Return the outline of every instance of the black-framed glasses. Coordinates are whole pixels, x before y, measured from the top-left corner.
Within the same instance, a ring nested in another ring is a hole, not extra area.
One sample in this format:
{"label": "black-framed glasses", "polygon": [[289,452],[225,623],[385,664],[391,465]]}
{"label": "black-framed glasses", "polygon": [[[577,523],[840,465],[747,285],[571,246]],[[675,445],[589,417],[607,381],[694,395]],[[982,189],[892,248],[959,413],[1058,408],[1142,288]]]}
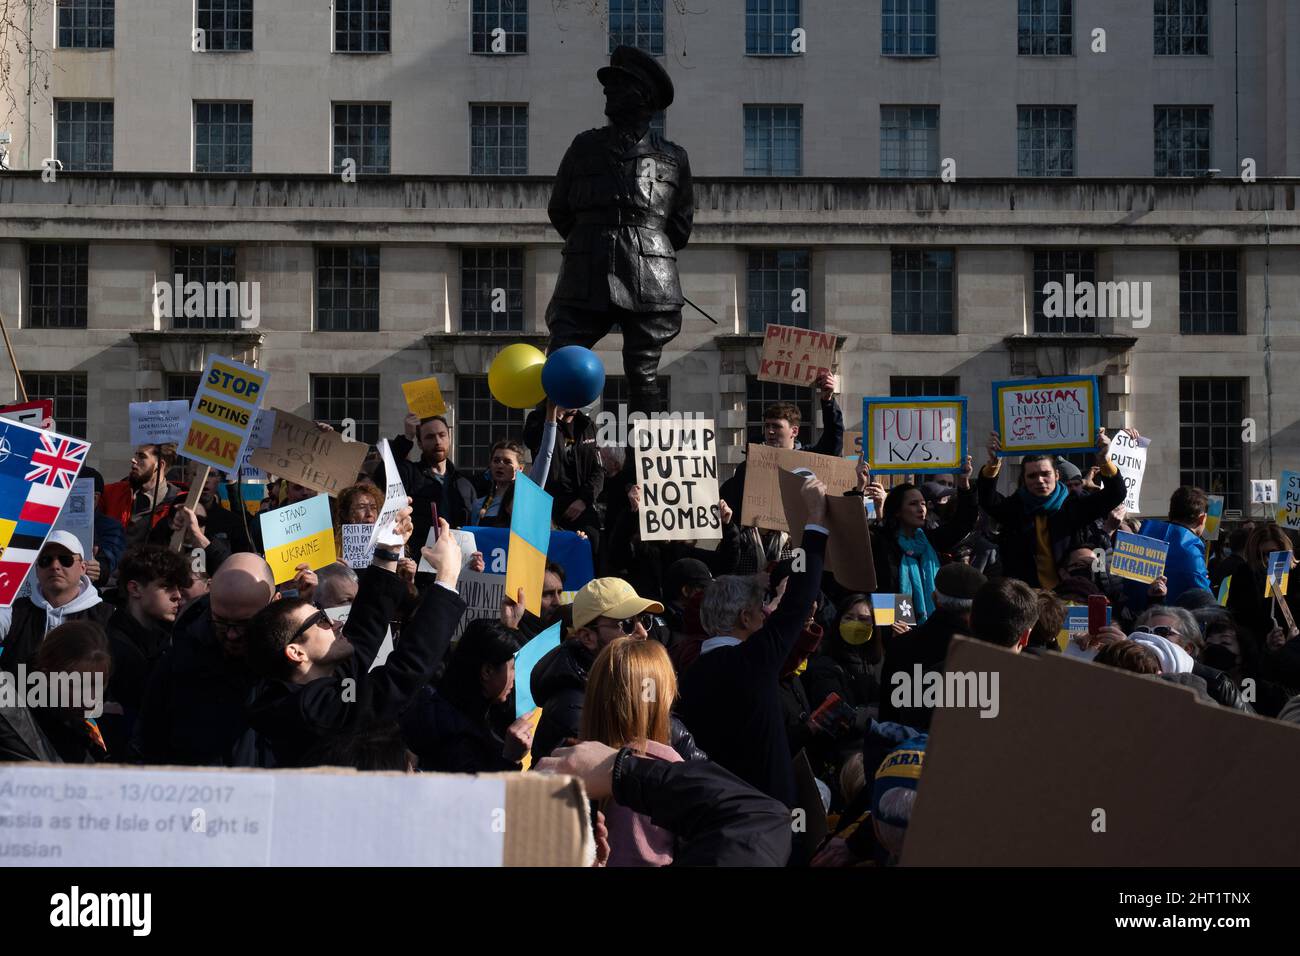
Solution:
{"label": "black-framed glasses", "polygon": [[42,569],[48,569],[57,560],[60,565],[65,568],[71,568],[76,560],[76,556],[64,553],[55,555],[42,555],[38,557],[37,566]]}
{"label": "black-framed glasses", "polygon": [[319,610],[310,616],[294,633],[288,643],[296,643],[300,637],[313,627],[318,625],[332,628],[332,623],[325,610]]}
{"label": "black-framed glasses", "polygon": [[1140,633],[1153,634],[1168,639],[1175,637],[1181,637],[1180,633],[1176,628],[1165,625],[1153,626],[1144,626],[1136,627],[1134,633]]}
{"label": "black-framed glasses", "polygon": [[624,635],[634,635],[638,622],[648,634],[654,625],[654,616],[647,612],[621,620],[605,619],[610,626],[617,626]]}

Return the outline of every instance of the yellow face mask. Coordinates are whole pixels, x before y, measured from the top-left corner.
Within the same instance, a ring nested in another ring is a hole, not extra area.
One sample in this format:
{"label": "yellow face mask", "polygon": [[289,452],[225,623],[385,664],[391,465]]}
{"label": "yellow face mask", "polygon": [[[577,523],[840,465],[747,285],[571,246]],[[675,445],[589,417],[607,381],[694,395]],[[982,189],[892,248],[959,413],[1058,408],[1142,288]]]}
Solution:
{"label": "yellow face mask", "polygon": [[873,634],[873,624],[869,621],[843,620],[839,627],[841,637],[845,643],[854,646],[860,646],[869,642]]}

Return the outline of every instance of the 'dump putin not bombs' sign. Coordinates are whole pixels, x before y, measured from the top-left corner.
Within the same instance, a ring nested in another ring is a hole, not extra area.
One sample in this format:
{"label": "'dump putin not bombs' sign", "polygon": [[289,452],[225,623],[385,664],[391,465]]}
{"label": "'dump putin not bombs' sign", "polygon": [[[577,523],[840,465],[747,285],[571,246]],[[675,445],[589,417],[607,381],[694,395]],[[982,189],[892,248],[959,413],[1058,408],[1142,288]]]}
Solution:
{"label": "'dump putin not bombs' sign", "polygon": [[641,488],[640,527],[642,540],[714,540],[722,538],[716,458],[716,432],[713,421],[680,417],[675,414],[635,423],[632,436],[636,457],[636,478]]}
{"label": "'dump putin not bombs' sign", "polygon": [[230,472],[239,460],[254,423],[256,411],[264,394],[269,374],[215,354],[210,356],[190,410],[185,441],[179,452],[182,456],[207,464],[224,472]]}

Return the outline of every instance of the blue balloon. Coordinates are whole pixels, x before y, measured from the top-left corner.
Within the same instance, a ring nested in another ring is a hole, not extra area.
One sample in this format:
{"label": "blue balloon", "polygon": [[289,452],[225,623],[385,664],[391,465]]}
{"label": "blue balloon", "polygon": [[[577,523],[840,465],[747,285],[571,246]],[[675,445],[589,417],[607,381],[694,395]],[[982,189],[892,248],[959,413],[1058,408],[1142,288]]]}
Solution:
{"label": "blue balloon", "polygon": [[602,361],[589,349],[576,345],[569,345],[558,350],[547,357],[542,373],[542,385],[547,397],[559,407],[573,409],[582,408],[595,402],[602,395],[605,379],[605,371]]}

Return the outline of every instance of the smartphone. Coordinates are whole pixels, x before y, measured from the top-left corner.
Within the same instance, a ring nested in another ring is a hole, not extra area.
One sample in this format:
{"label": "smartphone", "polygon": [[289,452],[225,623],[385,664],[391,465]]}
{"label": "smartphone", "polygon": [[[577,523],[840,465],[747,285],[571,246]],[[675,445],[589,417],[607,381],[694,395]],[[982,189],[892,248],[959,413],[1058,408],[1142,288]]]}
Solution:
{"label": "smartphone", "polygon": [[1088,596],[1088,630],[1090,634],[1097,634],[1108,622],[1108,611],[1109,603],[1107,597],[1102,594],[1094,594]]}
{"label": "smartphone", "polygon": [[435,542],[440,534],[439,518],[436,503],[430,502],[431,515],[432,519],[432,529]]}

